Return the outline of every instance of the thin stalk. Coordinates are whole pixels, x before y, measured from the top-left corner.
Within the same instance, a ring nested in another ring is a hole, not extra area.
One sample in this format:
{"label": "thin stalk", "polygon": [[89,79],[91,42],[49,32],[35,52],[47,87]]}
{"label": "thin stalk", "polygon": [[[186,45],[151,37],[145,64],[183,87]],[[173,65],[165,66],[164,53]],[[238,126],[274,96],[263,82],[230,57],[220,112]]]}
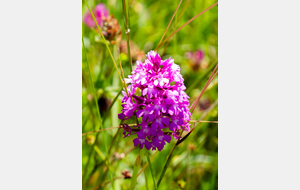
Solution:
{"label": "thin stalk", "polygon": [[[133,67],[132,63],[132,59],[130,51],[130,43],[129,36],[130,30],[128,25],[128,21],[126,20],[130,19],[128,14],[128,18],[127,19],[126,8],[126,4],[125,0],[121,1],[123,2],[123,11],[125,19],[126,32],[127,46],[128,55],[130,64],[130,74],[132,71],[132,67]],[[129,10],[129,5],[128,8]]]}
{"label": "thin stalk", "polygon": [[121,127],[119,126],[115,127],[112,127],[99,130],[89,132],[85,133],[82,134],[82,136],[88,135],[89,134],[103,131],[113,129]]}
{"label": "thin stalk", "polygon": [[218,123],[218,121],[208,121],[194,120],[193,120],[188,121],[194,123],[198,122],[211,123]]}
{"label": "thin stalk", "polygon": [[[141,170],[138,175],[138,176],[145,170],[148,165],[148,163],[146,163]],[[154,156],[158,153],[158,149],[152,156],[150,159],[150,162],[152,160]]]}
{"label": "thin stalk", "polygon": [[113,100],[111,104],[108,109],[108,111],[104,114],[103,119],[103,123],[107,117],[109,112],[114,104],[118,98],[118,97],[121,93],[123,89],[121,88],[117,95],[116,96]]}
{"label": "thin stalk", "polygon": [[[90,68],[87,56],[86,49],[84,43],[83,37],[82,36],[82,40],[84,51],[86,56],[86,60],[89,73],[91,85],[92,87],[93,95],[97,109],[97,114],[99,119],[100,125],[100,129],[103,129],[102,119],[101,117],[99,108],[96,96],[96,94],[93,81],[92,80],[91,71],[90,73]],[[105,137],[105,133],[101,133],[103,134],[104,146],[107,154],[107,147]],[[90,161],[91,157],[90,157],[89,157],[83,178],[83,180],[87,172],[87,167]],[[110,169],[109,162],[108,158],[107,161],[106,159],[106,163],[109,169]],[[112,179],[112,175],[110,171],[111,181]],[[114,190],[114,184],[112,180],[113,188]],[[90,151],[92,152],[94,148],[94,146],[93,145],[93,149]],[[106,154],[106,158],[107,158],[109,157]],[[94,145],[97,143],[95,141]],[[91,156],[91,152],[90,155]]]}
{"label": "thin stalk", "polygon": [[106,46],[108,50],[112,60],[117,71],[120,79],[122,83],[122,78],[117,66],[117,65],[114,59],[110,49],[102,32],[102,31],[99,26],[98,23],[95,18],[93,13],[90,8],[86,0],[84,0],[94,20],[101,35],[99,36],[103,38],[104,43]]}
{"label": "thin stalk", "polygon": [[149,156],[149,152],[147,151],[146,155],[150,169],[151,174],[153,182],[155,189],[156,190],[157,188],[157,186],[155,180],[154,172],[153,171],[151,162]]}
{"label": "thin stalk", "polygon": [[213,76],[209,82],[209,85],[218,73],[218,71],[216,71],[216,72]]}
{"label": "thin stalk", "polygon": [[146,186],[146,190],[149,190],[148,184],[147,173],[148,172],[144,172],[145,182]]}
{"label": "thin stalk", "polygon": [[[209,114],[207,113],[211,113],[209,112],[218,104],[218,100],[219,99],[215,100],[213,104],[211,104],[209,108],[204,112],[202,114],[198,119],[198,120],[202,120]],[[197,123],[196,127],[198,125]]]}
{"label": "thin stalk", "polygon": [[216,3],[206,9],[191,19],[187,22],[174,32],[167,38],[155,48],[155,51],[160,47],[167,41],[175,34],[179,31],[185,26],[191,22],[196,18],[207,11],[212,8],[218,4],[218,2],[216,2]]}
{"label": "thin stalk", "polygon": [[208,80],[205,86],[202,90],[200,94],[196,100],[194,102],[190,108],[190,110],[193,106],[193,109],[191,113],[193,113],[193,112],[196,107],[196,106],[205,90],[206,90],[208,86],[216,75],[215,73],[212,78]]}
{"label": "thin stalk", "polygon": [[[187,0],[187,1],[183,8],[182,9],[181,14],[180,12],[178,20],[180,20],[183,15],[189,4],[190,0]],[[177,23],[176,22],[176,24],[177,24]]]}
{"label": "thin stalk", "polygon": [[131,180],[131,182],[129,190],[131,190],[135,189],[136,183],[137,183],[138,173],[139,168],[141,164],[141,161],[144,155],[145,149],[146,148],[144,148],[140,150],[139,154],[136,159],[134,166],[133,174]]}
{"label": "thin stalk", "polygon": [[[173,25],[173,29],[175,26],[176,28],[178,24],[186,9],[188,5],[190,0],[188,0],[182,10],[178,18],[176,13],[175,18],[175,23]],[[166,45],[165,44],[164,50],[162,54],[162,57],[165,55],[166,51],[167,48],[170,42],[170,41],[169,39]],[[177,45],[176,41],[176,37],[175,40],[176,45]]]}
{"label": "thin stalk", "polygon": [[121,60],[120,62],[120,57],[118,58],[119,60],[120,68],[123,78],[123,82],[124,80],[123,86],[125,86],[125,90],[128,98],[129,96],[126,83],[125,80],[124,73],[122,67]]}
{"label": "thin stalk", "polygon": [[[82,136],[84,136],[88,134],[99,132],[103,131],[117,128],[121,128],[123,126],[118,126],[114,127],[106,128],[100,130],[88,132],[87,133],[83,133]],[[137,124],[135,124],[128,124],[128,126],[133,126]]]}
{"label": "thin stalk", "polygon": [[[99,132],[112,129],[118,128],[122,128],[121,124],[120,126],[113,127],[101,129],[101,130],[92,131],[84,133],[81,135],[83,136],[93,133]],[[198,122],[211,123],[218,123],[218,121],[205,121],[195,120],[191,120],[188,122],[194,123]],[[128,124],[128,126],[134,126],[138,124],[136,124]]]}
{"label": "thin stalk", "polygon": [[182,0],[180,0],[180,1],[174,13],[173,14],[173,15],[170,21],[169,22],[169,23],[166,29],[165,30],[163,35],[160,40],[158,44],[159,45],[163,39],[171,23],[173,19],[176,14],[178,9],[182,2]]}
{"label": "thin stalk", "polygon": [[191,106],[190,109],[192,109],[191,113],[193,113],[194,109],[195,109],[197,104],[200,99],[200,98],[209,84],[211,79],[212,79],[212,76],[215,76],[214,73],[218,66],[218,63],[215,68],[209,78],[206,84],[202,90],[199,96],[198,97]]}
{"label": "thin stalk", "polygon": [[190,85],[186,91],[187,94],[189,94],[191,90],[195,88],[195,86],[196,86],[201,83],[204,77],[206,77],[207,74],[215,67],[217,63],[214,64],[208,67],[210,68],[206,69],[206,72],[202,74],[201,78],[198,79],[200,80],[196,80],[191,84],[193,85]]}
{"label": "thin stalk", "polygon": [[167,159],[167,160],[166,164],[165,164],[162,172],[159,179],[157,184],[157,188],[158,188],[162,180],[162,178],[163,178],[169,164],[171,160],[172,155],[174,150],[177,145],[176,144],[178,143],[175,143]]}

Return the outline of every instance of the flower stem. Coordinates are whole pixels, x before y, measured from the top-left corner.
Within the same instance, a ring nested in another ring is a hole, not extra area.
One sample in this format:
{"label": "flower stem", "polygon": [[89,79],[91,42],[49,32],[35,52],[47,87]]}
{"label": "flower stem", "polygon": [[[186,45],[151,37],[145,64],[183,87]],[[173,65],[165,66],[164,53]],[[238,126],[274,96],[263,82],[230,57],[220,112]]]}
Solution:
{"label": "flower stem", "polygon": [[[141,170],[138,175],[138,176],[145,170],[148,165],[148,163],[146,163]],[[150,159],[150,162],[152,160],[154,156],[158,153],[158,149],[152,156]]]}
{"label": "flower stem", "polygon": [[123,78],[123,82],[124,80],[123,85],[124,87],[125,85],[125,90],[128,98],[129,96],[126,83],[125,80],[124,73],[122,67],[121,60],[120,62],[120,57],[117,59],[119,60],[120,68]]}
{"label": "flower stem", "polygon": [[[94,100],[96,105],[97,113],[99,120],[100,125],[100,129],[103,129],[103,122],[101,117],[99,108],[96,94],[93,81],[92,80],[91,71],[90,73],[90,68],[87,55],[86,50],[84,43],[83,36],[82,38],[83,48],[85,53],[86,59],[86,61],[90,78]],[[107,152],[107,148],[105,136],[105,133],[103,133],[103,137],[104,145],[106,153],[106,159],[107,157],[106,163],[110,171],[110,175],[112,182],[113,189],[114,189],[114,185],[112,177],[112,174],[110,168]],[[96,141],[95,142],[93,146],[89,155],[88,161],[86,166],[85,171],[83,176],[83,180],[86,175],[87,171],[87,168],[90,161],[92,152],[96,143]],[[97,135],[96,139],[97,141],[98,137],[98,135]]]}
{"label": "flower stem", "polygon": [[153,182],[155,189],[156,190],[157,188],[156,182],[155,181],[154,172],[153,171],[151,162],[149,156],[149,152],[147,151],[146,155],[150,169],[150,170],[152,177]]}
{"label": "flower stem", "polygon": [[[129,40],[129,33],[130,33],[130,29],[128,25],[128,19],[130,23],[130,18],[129,18],[129,15],[128,15],[128,18],[127,18],[127,14],[126,14],[126,3],[125,0],[122,0],[122,4],[123,4],[123,13],[124,13],[124,17],[125,17],[125,27],[126,27],[126,31],[125,32],[126,33],[126,39],[127,39],[127,50],[128,50],[129,63],[130,62],[130,74],[132,72],[132,67],[134,66],[132,65],[132,57],[131,57],[131,53],[130,53],[130,40]],[[129,10],[128,10],[128,14],[129,14]],[[128,9],[130,8],[128,7]],[[128,3],[129,4],[129,3]]]}
{"label": "flower stem", "polygon": [[138,176],[138,172],[141,162],[141,161],[143,157],[145,152],[145,148],[144,148],[140,150],[139,154],[136,159],[134,166],[133,174],[131,180],[131,184],[129,190],[131,190],[135,189],[135,188],[137,181]]}
{"label": "flower stem", "polygon": [[175,143],[167,159],[167,160],[166,164],[165,164],[162,172],[159,179],[157,184],[157,188],[158,188],[162,180],[162,178],[163,178],[166,171],[171,160],[172,154],[174,150],[177,145],[176,144],[178,143]]}
{"label": "flower stem", "polygon": [[93,13],[90,8],[86,0],[84,0],[94,20],[100,33],[101,38],[102,36],[103,41],[106,46],[108,50],[112,60],[117,71],[120,79],[122,83],[122,78],[117,66],[117,65],[114,59],[110,49],[102,32],[98,24],[98,23],[95,18]]}

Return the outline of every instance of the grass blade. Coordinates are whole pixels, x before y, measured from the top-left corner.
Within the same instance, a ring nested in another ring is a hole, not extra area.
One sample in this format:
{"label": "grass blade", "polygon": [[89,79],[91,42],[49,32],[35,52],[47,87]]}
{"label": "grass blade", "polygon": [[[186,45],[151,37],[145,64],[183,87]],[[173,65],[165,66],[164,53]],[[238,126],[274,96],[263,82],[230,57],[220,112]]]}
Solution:
{"label": "grass blade", "polygon": [[156,190],[157,189],[157,185],[155,181],[154,172],[153,171],[151,162],[149,156],[149,151],[147,151],[146,155],[150,169],[150,170],[152,177],[153,182],[155,189]]}
{"label": "grass blade", "polygon": [[118,98],[121,93],[123,89],[122,87],[116,96],[113,100],[107,111],[104,115],[103,118],[103,122],[104,122],[108,115],[112,107]]}
{"label": "grass blade", "polygon": [[131,184],[129,190],[133,190],[135,187],[137,182],[138,172],[141,162],[141,161],[143,157],[145,152],[145,148],[141,149],[139,154],[136,159],[134,166],[133,175],[132,174]]}
{"label": "grass blade", "polygon": [[190,107],[189,109],[192,109],[191,113],[193,113],[194,109],[195,109],[197,104],[205,90],[210,83],[213,78],[212,77],[217,75],[214,75],[216,70],[218,66],[218,63],[216,66],[205,85],[200,94]]}
{"label": "grass blade", "polygon": [[176,146],[176,144],[174,144],[174,145],[167,159],[167,160],[166,164],[165,164],[162,172],[159,179],[157,184],[157,188],[158,188],[163,178],[166,171],[171,160],[172,155],[174,150]]}
{"label": "grass blade", "polygon": [[114,59],[110,49],[102,32],[102,31],[99,26],[98,23],[95,18],[93,13],[90,8],[86,0],[84,0],[84,1],[88,8],[90,13],[91,13],[92,16],[94,21],[95,21],[97,27],[100,33],[100,37],[102,37],[103,41],[107,48],[111,58],[118,73],[120,79],[123,85],[123,83],[122,78],[117,66],[117,65]]}
{"label": "grass blade", "polygon": [[186,92],[188,95],[191,91],[191,90],[195,88],[195,86],[199,85],[203,79],[203,78],[207,76],[210,71],[214,69],[213,68],[219,63],[216,63],[212,65],[207,69],[206,68],[206,72],[203,74],[202,74],[201,78],[198,78],[200,79],[194,81],[192,84],[193,85],[191,85],[187,88]]}
{"label": "grass blade", "polygon": [[172,21],[177,12],[178,9],[181,4],[182,0],[180,0],[180,1],[171,19],[169,22],[169,23],[165,31],[158,44],[159,45],[163,39]]}
{"label": "grass blade", "polygon": [[[130,65],[130,74],[132,71],[132,67],[133,67],[132,63],[132,59],[130,51],[130,42],[129,37],[130,29],[128,25],[128,21],[130,21],[129,15],[127,19],[126,8],[126,4],[125,0],[122,0],[123,8],[123,12],[125,19],[125,23],[126,21],[125,25],[126,29],[125,34],[126,32],[127,46],[128,54]],[[128,9],[130,8],[129,7],[128,5]],[[129,14],[129,10],[128,11],[128,13]]]}
{"label": "grass blade", "polygon": [[218,2],[216,2],[216,3],[206,9],[191,19],[187,22],[174,32],[160,44],[155,48],[155,51],[160,47],[174,35],[179,31],[185,26],[191,22],[196,18],[207,11],[212,8],[218,4]]}
{"label": "grass blade", "polygon": [[[102,117],[101,119],[101,117],[99,108],[96,94],[93,81],[92,80],[91,71],[90,73],[90,68],[89,64],[85,47],[83,37],[82,38],[83,48],[85,53],[87,66],[89,75],[90,77],[90,81],[91,83],[94,100],[97,108],[97,114],[99,119],[100,127],[98,128],[103,129]],[[104,144],[106,153],[106,163],[110,171],[111,180],[112,182],[113,188],[114,190],[114,186],[112,174],[110,169],[108,157],[107,152],[107,147],[105,137],[105,133],[102,133],[103,135]],[[86,166],[84,174],[82,179],[84,180],[85,175],[86,177],[87,169],[88,165],[90,161],[92,152],[94,149],[95,145],[97,141],[96,141],[95,142],[93,146],[89,155],[90,155]],[[97,140],[98,139],[98,135],[97,134],[96,140]]]}

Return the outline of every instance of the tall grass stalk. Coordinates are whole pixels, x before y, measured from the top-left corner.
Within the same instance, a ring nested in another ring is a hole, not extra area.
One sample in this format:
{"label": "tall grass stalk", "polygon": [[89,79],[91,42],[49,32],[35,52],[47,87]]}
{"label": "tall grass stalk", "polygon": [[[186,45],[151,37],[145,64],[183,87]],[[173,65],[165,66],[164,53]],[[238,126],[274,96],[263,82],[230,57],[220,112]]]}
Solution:
{"label": "tall grass stalk", "polygon": [[[146,151],[146,155],[150,170],[153,182],[154,186],[154,189],[156,190],[157,188],[157,187],[154,174],[152,167],[152,166],[149,155],[149,151]],[[144,173],[146,173],[145,171]]]}
{"label": "tall grass stalk", "polygon": [[[145,170],[148,165],[148,161],[143,167],[139,173],[138,175],[139,177],[141,173]],[[152,156],[150,159],[150,162],[158,152],[158,149]]]}
{"label": "tall grass stalk", "polygon": [[174,35],[179,31],[185,26],[191,22],[196,18],[207,11],[212,8],[218,4],[218,2],[216,2],[216,3],[209,7],[203,11],[201,12],[197,15],[191,19],[187,22],[174,32],[161,43],[154,49],[157,50],[159,48],[166,42]]}
{"label": "tall grass stalk", "polygon": [[[123,12],[125,19],[125,27],[126,29],[125,34],[126,32],[127,46],[128,54],[130,65],[130,74],[132,71],[133,66],[132,63],[132,59],[130,51],[130,41],[129,37],[130,29],[128,23],[128,19],[130,23],[129,10],[129,6],[128,7],[128,14],[127,16],[126,9],[126,4],[125,0],[122,0],[123,8]],[[129,3],[128,1],[128,6],[129,4]]]}
{"label": "tall grass stalk", "polygon": [[135,188],[137,181],[138,173],[141,163],[141,161],[143,157],[145,152],[145,148],[144,148],[140,150],[139,154],[136,159],[134,166],[133,173],[131,180],[131,183],[129,189],[130,190],[136,189]]}
{"label": "tall grass stalk", "polygon": [[213,75],[214,77],[217,75],[214,75],[217,68],[218,66],[218,64],[217,64],[211,75],[208,80],[206,84],[202,90],[200,94],[190,107],[190,111],[192,109],[191,113],[193,113],[193,112],[196,107],[196,106],[205,90],[210,83],[213,78]]}
{"label": "tall grass stalk", "polygon": [[100,33],[100,37],[102,37],[103,41],[103,42],[106,46],[110,55],[111,58],[118,73],[120,79],[122,83],[123,84],[121,75],[119,71],[116,63],[109,47],[103,34],[102,31],[99,26],[97,21],[96,21],[95,17],[88,4],[86,0],[84,0],[84,1],[88,8],[90,13],[91,13],[92,16],[94,21],[95,21],[97,27]]}
{"label": "tall grass stalk", "polygon": [[182,0],[180,0],[180,1],[175,11],[172,16],[171,20],[170,20],[166,29],[165,30],[163,35],[160,40],[158,44],[159,45],[163,39],[171,23],[178,10],[178,9],[182,2]]}
{"label": "tall grass stalk", "polygon": [[[92,82],[92,77],[91,75],[89,63],[85,47],[83,38],[82,36],[82,40],[84,51],[85,53],[87,66],[89,75],[92,88],[93,95],[94,99],[96,105],[97,113],[99,120],[100,125],[100,129],[103,129],[102,119],[100,114],[100,110],[99,108],[96,94],[93,81]],[[101,133],[103,134],[104,148],[105,146],[106,155],[106,159],[107,157],[106,163],[109,169],[110,169],[108,157],[107,150],[106,140],[105,137],[105,133]],[[91,154],[93,153],[90,153],[88,160],[83,177],[83,181],[86,175],[88,166],[91,158]],[[95,146],[97,141],[95,141],[95,142],[91,150],[91,152],[93,151],[94,147]],[[111,172],[110,171],[111,181],[112,179],[113,181]],[[114,188],[114,184],[112,180],[113,190]],[[97,138],[95,139],[97,140]],[[98,138],[98,135],[97,136]]]}
{"label": "tall grass stalk", "polygon": [[202,81],[206,75],[208,75],[209,72],[215,68],[215,67],[218,63],[216,62],[215,64],[211,64],[206,70],[205,73],[203,73],[201,77],[197,80],[196,80],[191,84],[193,85],[191,85],[187,88],[186,92],[188,95],[191,91],[193,89],[202,82]]}
{"label": "tall grass stalk", "polygon": [[162,171],[159,179],[157,183],[157,188],[158,188],[161,182],[168,167],[171,160],[172,155],[174,150],[177,145],[176,144],[178,143],[175,143],[169,155],[165,164],[163,168],[163,171]]}

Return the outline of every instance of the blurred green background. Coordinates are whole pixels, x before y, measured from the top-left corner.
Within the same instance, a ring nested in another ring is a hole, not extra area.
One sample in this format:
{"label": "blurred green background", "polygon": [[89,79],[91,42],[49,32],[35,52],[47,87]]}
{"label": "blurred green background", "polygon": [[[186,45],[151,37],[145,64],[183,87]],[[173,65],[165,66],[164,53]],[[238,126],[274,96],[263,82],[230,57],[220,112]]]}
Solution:
{"label": "blurred green background", "polygon": [[[88,27],[82,22],[82,33],[87,56],[83,48],[82,56],[82,133],[96,130],[101,128],[97,114],[97,107],[94,101],[92,84],[95,88],[101,116],[104,121],[103,128],[119,126],[120,122],[118,115],[121,111],[121,93],[110,110],[110,105],[121,89],[122,85],[112,61],[104,44],[97,31]],[[187,88],[186,92],[190,97],[190,105],[195,100],[202,90],[218,60],[218,7],[217,5],[197,18],[178,32],[157,51],[165,59],[172,57],[181,68],[181,73]],[[217,189],[218,175],[218,124],[210,123],[196,123],[194,132],[174,150],[171,162],[159,187],[160,190],[177,189]],[[140,150],[132,145],[133,136],[123,139],[122,130],[114,129],[98,133],[93,133],[82,137],[82,157],[83,189],[113,189],[104,159],[106,153],[105,144],[111,150],[109,156],[114,182],[114,190],[127,189],[132,180],[122,178],[122,172],[127,168],[132,175],[135,160]],[[136,46],[134,52],[131,47],[132,54],[136,52],[145,54],[157,46],[179,2],[172,0],[157,1],[151,0],[129,0],[130,32],[130,39]],[[211,83],[201,98],[191,118],[209,121],[218,121],[218,75]],[[165,38],[193,17],[216,2],[211,0],[183,0],[174,19],[169,28]],[[122,39],[126,40],[122,0],[109,0],[103,1],[89,0],[88,3],[91,8],[100,3],[104,3],[114,17],[118,20],[122,33]],[[172,139],[171,143],[166,145],[164,149],[153,158],[152,165],[156,181],[159,177],[168,156],[176,140]],[[125,76],[130,75],[128,56],[120,50],[120,42],[115,45],[109,45],[115,59],[118,60],[119,52]],[[136,189],[154,189],[149,167],[138,177]],[[205,54],[200,60],[192,52],[201,51]],[[82,5],[82,16],[88,11],[87,7],[83,0]],[[89,61],[93,83],[91,83],[87,65]],[[146,156],[142,162],[142,166],[147,163]],[[156,151],[149,151],[151,157]],[[126,123],[136,123],[129,119]]]}

